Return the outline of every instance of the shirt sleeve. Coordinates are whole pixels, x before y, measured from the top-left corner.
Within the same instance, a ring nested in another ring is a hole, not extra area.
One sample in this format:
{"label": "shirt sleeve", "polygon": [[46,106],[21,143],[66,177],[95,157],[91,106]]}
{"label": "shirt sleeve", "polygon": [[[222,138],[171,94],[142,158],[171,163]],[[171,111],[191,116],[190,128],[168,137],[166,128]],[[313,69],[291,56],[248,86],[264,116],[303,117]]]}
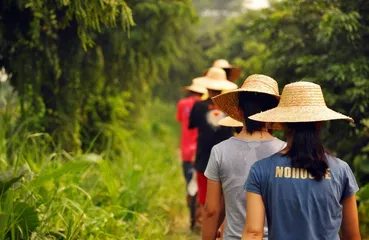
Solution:
{"label": "shirt sleeve", "polygon": [[220,173],[219,169],[220,165],[219,162],[219,158],[216,151],[216,147],[213,147],[211,151],[211,152],[208,164],[204,174],[208,179],[219,182],[220,180]]}
{"label": "shirt sleeve", "polygon": [[182,106],[181,102],[178,102],[177,107],[176,119],[179,123],[180,122],[182,121],[181,116],[182,109],[181,108],[181,104]]}
{"label": "shirt sleeve", "polygon": [[198,103],[195,103],[192,109],[191,110],[189,120],[189,124],[188,128],[191,129],[197,128],[198,126],[198,105],[199,107]]}
{"label": "shirt sleeve", "polygon": [[359,189],[359,188],[354,175],[351,169],[347,163],[345,163],[345,167],[343,173],[343,183],[344,183],[342,196],[341,198],[341,202],[345,199],[355,194]]}
{"label": "shirt sleeve", "polygon": [[261,195],[261,178],[260,174],[261,174],[257,165],[255,163],[251,168],[248,178],[245,183],[244,188],[247,192],[250,192],[255,193]]}

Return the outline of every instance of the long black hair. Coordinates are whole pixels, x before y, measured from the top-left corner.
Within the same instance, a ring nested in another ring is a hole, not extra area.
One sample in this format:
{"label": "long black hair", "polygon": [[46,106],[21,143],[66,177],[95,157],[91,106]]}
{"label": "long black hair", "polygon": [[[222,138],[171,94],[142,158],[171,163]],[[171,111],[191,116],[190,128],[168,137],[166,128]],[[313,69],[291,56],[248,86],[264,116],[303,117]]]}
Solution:
{"label": "long black hair", "polygon": [[268,110],[277,106],[279,101],[273,96],[268,94],[252,92],[239,92],[239,108],[242,110],[244,119],[245,119],[246,129],[248,133],[252,134],[253,132],[262,130],[265,126],[265,123],[252,120],[251,121],[248,117],[257,113]]}
{"label": "long black hair", "polygon": [[318,181],[322,180],[325,175],[327,171],[328,167],[326,152],[320,138],[318,126],[316,122],[312,122],[310,123],[288,123],[286,127],[287,134],[290,139],[288,151],[286,154],[291,158],[291,163],[292,167],[299,168],[304,168]]}

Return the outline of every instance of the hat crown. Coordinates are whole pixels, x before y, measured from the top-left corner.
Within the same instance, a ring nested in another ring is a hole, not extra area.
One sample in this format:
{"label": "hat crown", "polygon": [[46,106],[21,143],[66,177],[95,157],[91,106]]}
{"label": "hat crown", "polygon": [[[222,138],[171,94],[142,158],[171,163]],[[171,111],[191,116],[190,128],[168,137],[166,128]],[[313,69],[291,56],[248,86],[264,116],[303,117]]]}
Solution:
{"label": "hat crown", "polygon": [[289,84],[284,87],[278,107],[285,107],[306,106],[326,106],[322,90],[320,86],[314,83],[300,81],[302,82],[297,82]]}
{"label": "hat crown", "polygon": [[206,75],[206,77],[207,77],[213,80],[226,80],[227,78],[226,73],[223,69],[214,67],[213,67],[211,68],[210,68]]}
{"label": "hat crown", "polygon": [[243,89],[249,91],[253,91],[279,96],[279,92],[278,83],[272,78],[268,76],[260,74],[254,74],[252,75],[251,75],[246,79],[241,87]]}
{"label": "hat crown", "polygon": [[215,61],[214,60],[213,67],[222,68],[230,68],[231,66],[227,60],[223,59],[219,59]]}
{"label": "hat crown", "polygon": [[198,93],[203,94],[207,93],[207,89],[201,85],[195,82],[191,82],[193,83],[189,86],[184,87],[184,90],[190,91]]}

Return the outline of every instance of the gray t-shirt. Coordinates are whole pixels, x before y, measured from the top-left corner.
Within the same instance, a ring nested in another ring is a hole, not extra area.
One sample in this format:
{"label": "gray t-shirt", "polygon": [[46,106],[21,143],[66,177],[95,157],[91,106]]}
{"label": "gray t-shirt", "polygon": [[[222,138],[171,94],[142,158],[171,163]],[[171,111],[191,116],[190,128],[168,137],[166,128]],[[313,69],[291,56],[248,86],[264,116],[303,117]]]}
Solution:
{"label": "gray t-shirt", "polygon": [[[282,150],[285,146],[284,142],[276,138],[266,140],[254,141],[245,140],[233,137],[214,146],[211,152],[210,158],[205,173],[205,175],[208,179],[221,182],[223,192],[225,201],[226,219],[226,227],[224,233],[224,240],[228,240],[241,239],[245,223],[246,211],[246,194],[244,188],[244,184],[248,176],[251,166],[257,161],[272,155]],[[267,239],[267,228],[265,227],[264,237]]]}
{"label": "gray t-shirt", "polygon": [[342,220],[342,201],[348,197],[352,196],[358,189],[355,178],[350,168],[346,162],[328,155],[327,154],[329,168],[324,178],[319,182],[313,179],[313,176],[306,171],[306,169],[292,168],[290,157],[278,153],[263,160],[259,161],[252,166],[245,188],[248,192],[252,192],[261,195],[264,202],[268,224],[268,231],[269,239],[278,240],[339,240],[338,234]]}

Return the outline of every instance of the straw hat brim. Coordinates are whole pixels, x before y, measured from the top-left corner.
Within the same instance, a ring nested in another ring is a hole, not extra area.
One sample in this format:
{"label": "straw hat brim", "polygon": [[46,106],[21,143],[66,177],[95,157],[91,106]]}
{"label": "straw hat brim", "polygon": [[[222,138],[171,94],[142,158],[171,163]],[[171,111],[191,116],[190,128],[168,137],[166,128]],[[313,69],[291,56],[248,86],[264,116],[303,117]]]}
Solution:
{"label": "straw hat brim", "polygon": [[207,93],[207,89],[201,86],[191,85],[190,86],[184,87],[183,90],[185,91],[189,91],[198,93],[203,94]]}
{"label": "straw hat brim", "polygon": [[236,120],[230,117],[226,117],[222,119],[218,122],[219,125],[227,127],[243,127],[243,123]]}
{"label": "straw hat brim", "polygon": [[252,88],[247,90],[240,88],[238,89],[224,93],[212,98],[213,102],[225,113],[234,119],[238,121],[243,122],[244,121],[242,113],[239,109],[239,93],[242,92],[255,92],[267,94],[274,96],[275,96],[278,100],[281,96],[272,94],[266,93],[257,88],[253,89]]}
{"label": "straw hat brim", "polygon": [[208,89],[213,90],[221,91],[224,90],[233,90],[237,88],[238,87],[236,84],[229,81],[225,79],[215,80],[211,78],[204,76],[206,77],[201,77],[193,79],[193,83],[196,84],[200,85]]}
{"label": "straw hat brim", "polygon": [[334,120],[347,120],[351,122],[355,122],[352,118],[332,110],[325,106],[292,106],[288,107],[277,107],[267,111],[250,116],[249,119],[262,122],[281,123],[306,122],[314,122]]}
{"label": "straw hat brim", "polygon": [[[241,69],[237,67],[231,66],[227,68],[221,68],[224,69],[231,69],[231,73],[230,76],[228,80],[233,82],[238,79],[241,75]],[[206,69],[202,74],[202,76],[206,76],[207,73],[209,69]]]}

